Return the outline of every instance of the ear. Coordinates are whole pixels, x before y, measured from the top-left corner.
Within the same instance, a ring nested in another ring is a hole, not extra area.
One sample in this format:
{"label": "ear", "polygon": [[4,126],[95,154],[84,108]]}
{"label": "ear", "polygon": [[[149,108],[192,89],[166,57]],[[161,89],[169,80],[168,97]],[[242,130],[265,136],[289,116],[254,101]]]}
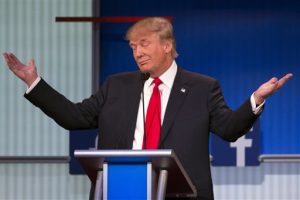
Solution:
{"label": "ear", "polygon": [[165,52],[166,53],[170,53],[172,51],[173,45],[172,41],[171,40],[168,40],[164,41],[163,47]]}

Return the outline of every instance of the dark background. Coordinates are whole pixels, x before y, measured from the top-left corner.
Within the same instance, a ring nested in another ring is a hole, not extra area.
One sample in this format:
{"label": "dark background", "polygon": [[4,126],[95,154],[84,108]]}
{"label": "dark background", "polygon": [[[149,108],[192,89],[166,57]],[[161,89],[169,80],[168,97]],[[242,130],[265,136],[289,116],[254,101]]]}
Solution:
{"label": "dark background", "polygon": [[[178,65],[188,70],[212,76],[220,81],[225,98],[229,106],[235,109],[247,98],[264,82],[275,76],[280,77],[291,71],[295,75],[283,89],[267,100],[264,112],[260,119],[260,154],[300,154],[300,122],[299,105],[300,99],[298,91],[300,84],[299,74],[300,58],[300,1],[266,0],[245,1],[237,0],[226,1],[218,0],[208,0],[204,1],[194,0],[177,1],[171,0],[154,0],[150,1],[140,0],[101,0],[101,16],[171,16],[177,42],[177,48],[179,56],[176,60]],[[99,72],[100,84],[105,80],[108,75],[124,71],[137,70],[130,48],[124,38],[127,29],[133,23],[101,23],[101,29],[100,58],[101,64]],[[76,141],[82,142],[89,134],[81,134],[81,139],[74,139],[71,133],[71,153],[76,147]]]}
{"label": "dark background", "polygon": [[[259,85],[274,76],[280,77],[289,71],[295,75],[282,90],[267,100],[265,110],[261,118],[261,154],[293,154],[300,153],[300,120],[299,107],[300,99],[298,91],[300,84],[299,74],[300,58],[300,1],[267,0],[249,1],[231,0],[233,1],[211,0],[202,1],[196,0],[175,1],[167,0],[162,1],[156,0],[149,1],[139,0],[102,0],[101,11],[102,16],[172,16],[179,56],[176,63],[186,69],[212,76],[219,80],[223,89],[224,95],[228,103],[233,109],[238,107],[244,100],[252,94]],[[132,23],[109,24],[101,24],[102,31],[101,36],[101,60],[100,77],[101,83],[110,74],[122,71],[137,70],[130,48],[124,38],[127,29]]]}

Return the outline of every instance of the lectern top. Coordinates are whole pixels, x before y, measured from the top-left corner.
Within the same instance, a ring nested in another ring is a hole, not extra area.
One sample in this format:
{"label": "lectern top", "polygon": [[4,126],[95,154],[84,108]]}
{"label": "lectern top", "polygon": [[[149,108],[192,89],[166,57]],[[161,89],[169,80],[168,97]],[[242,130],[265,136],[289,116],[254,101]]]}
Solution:
{"label": "lectern top", "polygon": [[175,155],[172,149],[163,149],[161,150],[76,150],[74,154],[76,158],[77,157],[123,157],[164,157],[162,156],[174,157]]}
{"label": "lectern top", "polygon": [[91,181],[95,184],[97,176],[97,172],[103,169],[103,163],[107,162],[108,164],[119,163],[127,164],[140,163],[151,163],[153,170],[159,171],[163,169],[168,171],[167,196],[176,196],[179,194],[184,194],[190,196],[195,196],[196,190],[184,168],[175,154],[174,150],[168,149],[160,149],[158,150],[75,150],[74,154],[79,160],[84,170],[85,170]]}

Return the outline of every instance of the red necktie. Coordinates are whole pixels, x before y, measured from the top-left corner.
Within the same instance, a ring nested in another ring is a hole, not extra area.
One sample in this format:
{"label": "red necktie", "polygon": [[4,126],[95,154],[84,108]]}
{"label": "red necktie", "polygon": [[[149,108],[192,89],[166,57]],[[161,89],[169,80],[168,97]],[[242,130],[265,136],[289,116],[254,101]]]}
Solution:
{"label": "red necktie", "polygon": [[149,103],[146,116],[146,137],[144,137],[145,143],[144,149],[157,149],[158,147],[159,140],[160,136],[161,122],[161,99],[160,92],[158,88],[158,87],[162,82],[159,78],[155,78],[153,81],[154,85],[153,91]]}

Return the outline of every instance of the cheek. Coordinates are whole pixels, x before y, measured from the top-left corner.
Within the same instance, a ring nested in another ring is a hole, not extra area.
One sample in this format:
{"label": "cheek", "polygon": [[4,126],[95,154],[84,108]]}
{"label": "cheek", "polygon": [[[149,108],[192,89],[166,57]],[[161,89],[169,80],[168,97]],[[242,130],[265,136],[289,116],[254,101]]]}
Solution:
{"label": "cheek", "polygon": [[164,52],[158,51],[160,52],[156,52],[155,57],[156,62],[162,62],[164,60],[165,56]]}
{"label": "cheek", "polygon": [[133,53],[133,57],[135,61],[137,61],[137,57],[135,53]]}

